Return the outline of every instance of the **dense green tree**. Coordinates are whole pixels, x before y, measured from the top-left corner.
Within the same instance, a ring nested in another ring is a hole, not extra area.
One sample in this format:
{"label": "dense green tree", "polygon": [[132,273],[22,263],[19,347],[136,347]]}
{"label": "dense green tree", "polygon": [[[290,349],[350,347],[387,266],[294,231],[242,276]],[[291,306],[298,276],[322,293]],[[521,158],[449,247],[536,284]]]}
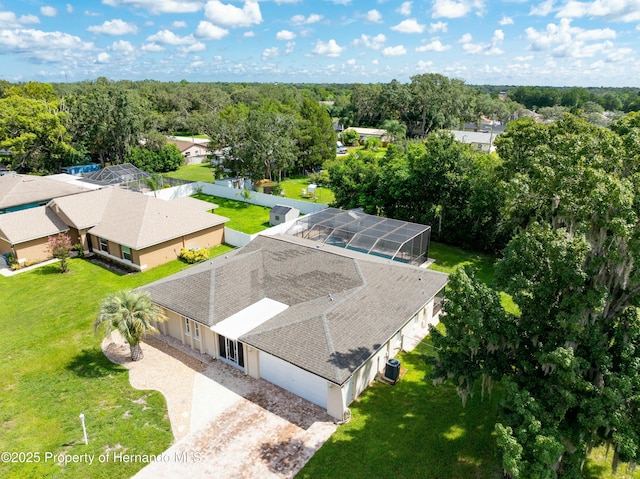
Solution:
{"label": "dense green tree", "polygon": [[61,166],[65,165],[77,153],[70,145],[71,138],[64,125],[66,121],[66,113],[60,110],[59,100],[48,101],[21,96],[21,89],[9,89],[16,93],[0,99],[0,149],[8,149],[13,153],[11,159],[13,169],[22,172],[59,173]]}
{"label": "dense green tree", "polygon": [[297,130],[299,155],[297,162],[298,169],[303,170],[314,170],[320,167],[327,161],[335,158],[336,150],[336,134],[334,130],[332,121],[325,108],[316,101],[310,98],[305,98],[303,102],[300,114],[301,119]]}
{"label": "dense green tree", "polygon": [[539,125],[528,119],[512,123],[497,145],[503,164],[505,192],[505,218],[520,229],[507,246],[496,270],[496,285],[512,296],[520,315],[504,312],[494,291],[481,286],[463,272],[453,276],[444,308],[446,335],[433,331],[433,341],[440,352],[431,377],[437,380],[453,380],[463,398],[469,396],[477,380],[488,386],[494,381],[503,381],[506,389],[500,423],[496,425],[497,442],[502,451],[504,470],[514,478],[582,478],[582,466],[592,446],[611,444],[614,469],[620,461],[636,463],[640,455],[640,321],[638,306],[640,290],[640,272],[637,268],[640,252],[640,239],[637,208],[640,176],[637,152],[638,118],[626,118],[610,132],[569,115],[562,120],[548,125]]}
{"label": "dense green tree", "polygon": [[85,148],[94,159],[99,161],[103,166],[107,161],[115,164],[125,162],[131,148],[138,145],[143,135],[144,127],[144,108],[142,98],[134,91],[129,89],[123,84],[116,82],[112,82],[100,77],[96,82],[83,84],[73,96],[70,108],[73,120],[72,132],[74,140]]}
{"label": "dense green tree", "polygon": [[158,172],[162,173],[176,170],[184,163],[184,158],[178,148],[172,144],[167,144],[158,150],[140,146],[134,146],[127,157],[128,162],[141,169],[148,172]]}

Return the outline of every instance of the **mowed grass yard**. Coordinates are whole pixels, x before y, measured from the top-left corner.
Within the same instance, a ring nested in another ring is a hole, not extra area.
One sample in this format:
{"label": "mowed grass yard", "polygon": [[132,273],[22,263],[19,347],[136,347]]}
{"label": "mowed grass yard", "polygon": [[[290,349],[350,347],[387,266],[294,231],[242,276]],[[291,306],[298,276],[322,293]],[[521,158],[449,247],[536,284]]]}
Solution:
{"label": "mowed grass yard", "polygon": [[218,205],[214,212],[219,215],[226,217],[231,220],[224,225],[230,228],[248,234],[254,234],[270,227],[270,208],[246,203],[242,201],[238,201],[209,195],[201,193],[197,193],[192,197]]}
{"label": "mowed grass yard", "polygon": [[[0,452],[16,453],[14,462],[0,461],[0,478],[129,478],[145,465],[113,462],[113,453],[134,454],[161,454],[173,440],[164,397],[157,391],[139,391],[130,386],[127,369],[107,361],[100,348],[101,338],[94,335],[92,325],[101,302],[108,293],[122,289],[132,289],[169,275],[189,266],[177,260],[142,273],[121,276],[83,259],[71,259],[69,273],[59,274],[56,265],[45,266],[7,278],[0,277],[0,434]],[[57,455],[95,454],[94,463],[81,462],[60,464],[58,458],[46,458],[47,453]],[[89,441],[85,446],[79,416],[84,413]],[[214,254],[221,254],[232,248],[222,245],[214,250]],[[97,459],[100,454],[108,454],[108,461],[100,464]],[[19,453],[39,453],[39,461],[34,455],[18,456]]]}
{"label": "mowed grass yard", "polygon": [[[280,184],[285,197],[305,201],[315,202],[321,204],[331,204],[334,200],[334,195],[330,188],[326,187],[321,187],[317,190],[314,198],[303,197],[302,190],[307,188],[310,183],[308,177],[296,177],[283,180]],[[208,163],[182,166],[178,170],[163,174],[166,176],[195,182],[199,181],[211,183],[215,181],[213,168]]]}
{"label": "mowed grass yard", "polygon": [[[447,384],[435,386],[424,377],[431,371],[424,358],[436,354],[428,337],[414,351],[398,356],[407,372],[394,387],[377,381],[351,405],[352,420],[339,428],[311,459],[296,477],[307,479],[335,478],[364,479],[375,478],[466,479],[496,479],[501,477],[501,463],[492,428],[498,419],[499,403],[503,394],[500,384],[495,385],[492,394],[483,397],[478,387],[463,409],[454,387]],[[494,257],[432,242],[429,256],[437,260],[430,269],[451,273],[462,265],[470,266],[476,270],[478,279],[490,284],[494,276]],[[617,475],[612,475],[610,470],[611,452],[606,456],[604,448],[596,448],[585,466],[585,477],[591,479],[640,478],[640,471],[630,473],[626,465],[620,465]],[[503,305],[514,313],[518,310],[509,297],[503,294]]]}

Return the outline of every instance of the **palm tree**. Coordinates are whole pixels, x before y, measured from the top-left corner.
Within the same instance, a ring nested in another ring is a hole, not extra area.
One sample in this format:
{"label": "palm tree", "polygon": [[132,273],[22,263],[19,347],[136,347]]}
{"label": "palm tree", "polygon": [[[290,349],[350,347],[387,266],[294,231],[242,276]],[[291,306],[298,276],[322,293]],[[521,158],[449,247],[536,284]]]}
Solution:
{"label": "palm tree", "polygon": [[143,358],[143,354],[140,344],[145,334],[154,334],[159,332],[152,323],[163,321],[167,319],[159,307],[153,303],[149,292],[136,292],[123,290],[111,294],[103,301],[94,323],[95,332],[103,331],[106,337],[116,329],[130,346],[132,361],[137,361]]}

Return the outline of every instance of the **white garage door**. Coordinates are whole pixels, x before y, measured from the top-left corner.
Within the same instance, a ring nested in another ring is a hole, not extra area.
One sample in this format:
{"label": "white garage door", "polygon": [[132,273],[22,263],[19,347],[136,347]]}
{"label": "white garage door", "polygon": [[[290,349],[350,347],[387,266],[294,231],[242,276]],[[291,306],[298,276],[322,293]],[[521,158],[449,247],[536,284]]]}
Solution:
{"label": "white garage door", "polygon": [[327,408],[327,384],[325,380],[293,365],[287,362],[261,351],[260,354],[260,376],[266,380],[310,401],[324,408]]}

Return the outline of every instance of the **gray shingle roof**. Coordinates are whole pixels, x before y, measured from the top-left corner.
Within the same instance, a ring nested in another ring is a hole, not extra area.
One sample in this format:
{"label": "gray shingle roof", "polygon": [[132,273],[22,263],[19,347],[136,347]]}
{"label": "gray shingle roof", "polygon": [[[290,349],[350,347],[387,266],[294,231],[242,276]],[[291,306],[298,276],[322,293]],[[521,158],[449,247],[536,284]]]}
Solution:
{"label": "gray shingle roof", "polygon": [[35,239],[58,234],[69,230],[68,226],[54,213],[46,206],[43,206],[0,215],[0,237],[6,240],[13,245]]}
{"label": "gray shingle roof", "polygon": [[341,384],[400,329],[430,300],[445,286],[448,277],[444,274],[336,248],[326,247],[318,248],[298,238],[260,236],[245,247],[223,258],[218,258],[141,288],[150,292],[155,302],[171,310],[209,326],[214,325],[263,298],[268,298],[287,304],[289,308],[241,337],[241,341],[298,366],[337,384]]}
{"label": "gray shingle roof", "polygon": [[42,177],[16,174],[14,175],[0,176],[0,208],[9,208],[25,204],[40,202],[44,202],[54,198],[80,193],[88,190],[79,187]]}

